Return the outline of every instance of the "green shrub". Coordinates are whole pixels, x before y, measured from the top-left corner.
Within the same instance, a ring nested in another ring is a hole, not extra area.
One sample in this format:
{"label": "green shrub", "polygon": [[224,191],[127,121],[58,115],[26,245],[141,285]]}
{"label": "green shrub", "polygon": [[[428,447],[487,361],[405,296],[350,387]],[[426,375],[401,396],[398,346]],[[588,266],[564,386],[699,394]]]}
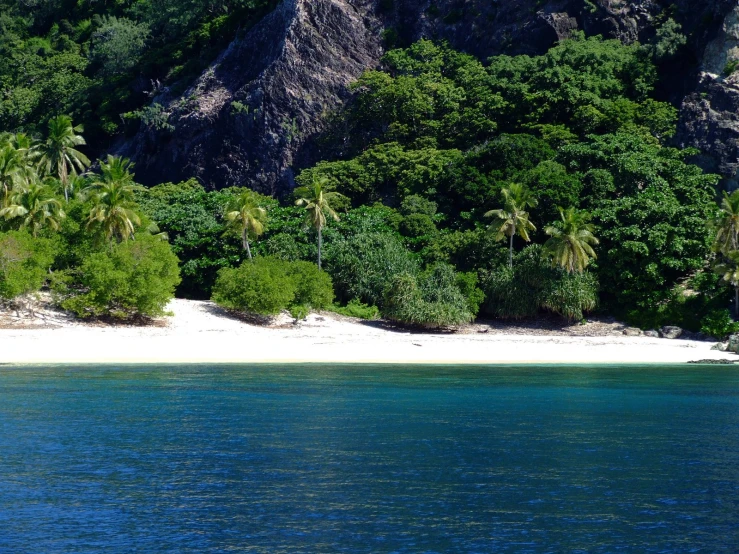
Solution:
{"label": "green shrub", "polygon": [[21,295],[37,291],[41,288],[48,276],[48,271],[54,260],[56,248],[51,240],[42,238],[35,238],[25,231],[11,231],[0,234],[0,298],[10,300]]}
{"label": "green shrub", "polygon": [[355,298],[367,304],[383,308],[384,291],[390,281],[397,275],[408,273],[413,275],[418,272],[418,263],[397,237],[388,233],[368,233],[357,235],[330,245],[326,251],[326,265],[333,278],[337,295],[341,300],[346,301]]}
{"label": "green shrub", "polygon": [[473,319],[473,315],[469,312],[467,302],[457,285],[457,277],[452,266],[445,264],[439,264],[419,278],[410,273],[400,274],[394,278],[386,289],[383,314],[386,318],[400,323],[435,328],[451,326],[467,323]]}
{"label": "green shrub", "polygon": [[293,302],[298,305],[308,306],[317,309],[322,309],[331,305],[334,297],[333,285],[330,277],[326,272],[321,270],[313,263],[301,261],[295,262],[284,262],[288,276],[292,279],[295,286],[295,296]]}
{"label": "green shrub", "polygon": [[297,287],[294,279],[289,276],[285,269],[285,262],[271,258],[257,258],[253,261],[244,262],[239,268],[225,268],[220,270],[214,287],[212,299],[217,304],[225,308],[248,312],[263,315],[274,315],[287,308],[294,299]]}
{"label": "green shrub", "polygon": [[590,272],[569,274],[558,268],[552,268],[544,255],[540,244],[528,247],[514,257],[514,268],[504,267],[486,274],[483,285],[486,296],[484,311],[488,314],[496,317],[517,319],[535,316],[542,308],[561,315],[571,320],[578,320],[583,318],[584,313],[594,310],[598,302],[598,286],[596,278]]}
{"label": "green shrub", "polygon": [[167,304],[174,296],[174,291],[180,280],[177,257],[173,253],[168,243],[150,235],[140,234],[135,240],[112,245],[105,250],[91,253],[84,257],[80,266],[69,271],[67,280],[56,290],[62,294],[61,306],[82,318],[105,316],[125,319],[137,316],[153,317],[163,315]]}
{"label": "green shrub", "polygon": [[369,306],[356,299],[352,299],[347,305],[343,307],[334,305],[335,306],[330,307],[330,311],[349,317],[353,317],[368,320],[372,320],[379,319],[380,315],[379,309],[375,306]]}
{"label": "green shrub", "polygon": [[739,322],[734,321],[731,316],[729,310],[725,309],[721,310],[714,310],[702,318],[700,324],[700,331],[709,336],[719,339],[723,339],[732,334],[739,332]]}
{"label": "green shrub", "polygon": [[213,290],[212,300],[222,307],[262,315],[274,315],[289,307],[297,313],[310,308],[321,309],[330,305],[333,300],[333,285],[328,274],[318,269],[314,264],[306,262],[290,262],[268,257],[259,257],[251,261],[247,261],[235,269],[225,268],[220,271]]}
{"label": "green shrub", "polygon": [[478,286],[478,276],[476,272],[467,272],[465,273],[457,273],[456,279],[456,283],[460,291],[465,298],[469,312],[474,316],[478,314],[481,306],[485,298],[485,294]]}

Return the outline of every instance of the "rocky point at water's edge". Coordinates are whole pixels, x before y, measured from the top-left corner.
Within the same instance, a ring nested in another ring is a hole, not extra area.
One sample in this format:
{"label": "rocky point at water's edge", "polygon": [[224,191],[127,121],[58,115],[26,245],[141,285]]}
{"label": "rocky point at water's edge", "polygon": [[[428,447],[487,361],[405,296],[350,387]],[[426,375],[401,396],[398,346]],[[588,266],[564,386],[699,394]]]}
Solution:
{"label": "rocky point at water's edge", "polygon": [[731,183],[739,166],[739,89],[734,79],[721,74],[728,60],[739,54],[739,8],[734,0],[677,0],[666,4],[655,0],[617,1],[611,0],[511,0],[506,2],[441,0],[283,0],[276,9],[242,37],[236,38],[211,66],[178,98],[165,91],[152,101],[163,106],[175,130],[142,128],[134,138],[118,146],[117,153],[130,157],[137,163],[137,176],[145,185],[194,177],[208,187],[217,188],[247,183],[263,192],[275,194],[291,189],[295,170],[318,160],[316,139],[325,128],[326,116],[340,108],[352,96],[348,86],[366,70],[377,67],[384,50],[383,33],[390,28],[398,37],[397,43],[406,44],[423,37],[448,41],[451,46],[485,59],[495,54],[539,54],[576,31],[619,39],[625,42],[649,42],[666,17],[675,17],[688,38],[688,57],[696,63],[675,67],[662,94],[681,107],[677,144],[701,148],[703,155],[695,160],[707,170],[720,172]]}

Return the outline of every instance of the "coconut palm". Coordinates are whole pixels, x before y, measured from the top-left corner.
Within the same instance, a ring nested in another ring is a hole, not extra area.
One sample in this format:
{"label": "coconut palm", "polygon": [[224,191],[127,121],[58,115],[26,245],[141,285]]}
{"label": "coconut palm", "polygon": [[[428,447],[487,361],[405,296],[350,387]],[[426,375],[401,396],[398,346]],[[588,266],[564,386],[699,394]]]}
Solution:
{"label": "coconut palm", "polygon": [[339,217],[332,206],[337,201],[345,198],[342,194],[332,191],[327,191],[326,186],[327,180],[325,179],[314,179],[310,185],[300,187],[295,190],[295,194],[299,197],[296,201],[296,205],[305,207],[307,214],[307,222],[316,229],[318,245],[318,254],[317,258],[319,270],[321,266],[322,238],[322,232],[327,223],[327,216],[339,222]]}
{"label": "coconut palm", "polygon": [[61,203],[55,197],[52,190],[46,185],[36,182],[32,182],[26,186],[15,190],[11,194],[9,204],[0,210],[0,216],[8,220],[20,220],[20,227],[30,229],[34,238],[42,228],[47,227],[55,231],[60,231],[61,223],[65,216]]}
{"label": "coconut palm", "polygon": [[536,206],[538,202],[524,185],[512,182],[508,187],[502,189],[501,194],[503,198],[503,208],[487,211],[483,216],[495,218],[489,227],[496,232],[495,240],[504,240],[505,236],[509,238],[509,267],[513,266],[513,238],[517,233],[523,240],[530,242],[529,231],[535,231],[536,227],[530,222],[526,208]]}
{"label": "coconut palm", "polygon": [[546,251],[551,256],[553,265],[561,267],[569,273],[582,273],[592,259],[598,258],[592,246],[598,245],[599,241],[594,235],[594,226],[589,223],[589,214],[571,207],[565,210],[559,207],[561,221],[545,228],[545,233],[551,237],[544,245]]}
{"label": "coconut palm", "polygon": [[85,189],[85,194],[92,199],[93,204],[88,218],[87,229],[98,228],[109,242],[116,237],[120,242],[135,238],[135,227],[141,224],[141,220],[134,210],[136,204],[134,195],[136,191],[146,190],[134,182],[134,177],[130,171],[133,166],[130,160],[109,155],[106,162],[101,162],[101,175],[94,179],[90,185]]}
{"label": "coconut palm", "polygon": [[250,235],[256,238],[261,235],[264,231],[267,213],[265,208],[258,206],[253,192],[247,190],[232,200],[226,208],[225,217],[228,222],[230,227],[238,232],[242,240],[242,247],[247,253],[250,260],[253,259],[249,241]]}
{"label": "coconut palm", "polygon": [[64,114],[50,120],[48,138],[40,147],[41,156],[39,166],[43,172],[50,175],[54,174],[58,175],[64,189],[65,198],[68,202],[69,197],[67,188],[69,184],[69,175],[76,175],[78,170],[83,172],[90,164],[90,160],[75,147],[87,144],[80,133],[84,131],[82,126],[74,126],[70,117]]}
{"label": "coconut palm", "polygon": [[735,290],[735,302],[734,306],[735,310],[735,315],[739,317],[739,250],[734,250],[724,253],[725,259],[721,262],[715,265],[714,269],[717,274],[721,276],[722,280],[733,286]]}
{"label": "coconut palm", "polygon": [[714,244],[714,249],[719,252],[730,252],[735,250],[739,250],[739,189],[730,195],[724,191],[719,215],[713,220],[712,224],[716,232]]}
{"label": "coconut palm", "polygon": [[8,142],[0,146],[0,195],[2,195],[2,206],[7,207],[10,202],[11,193],[15,187],[23,183],[27,174],[21,153],[13,147],[11,143]]}

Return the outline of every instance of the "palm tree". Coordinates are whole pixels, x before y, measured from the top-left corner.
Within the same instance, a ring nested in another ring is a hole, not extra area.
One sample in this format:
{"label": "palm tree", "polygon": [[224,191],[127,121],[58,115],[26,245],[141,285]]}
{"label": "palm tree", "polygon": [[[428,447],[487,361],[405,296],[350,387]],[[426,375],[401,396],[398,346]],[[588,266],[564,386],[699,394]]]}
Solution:
{"label": "palm tree", "polygon": [[11,195],[9,205],[0,210],[0,217],[4,217],[6,220],[21,219],[20,228],[31,228],[32,235],[36,237],[40,229],[48,227],[55,231],[60,231],[61,223],[65,216],[61,203],[55,197],[50,188],[37,182],[33,182],[25,187],[15,190]]}
{"label": "palm tree", "polygon": [[225,217],[232,228],[237,230],[241,236],[243,248],[247,253],[250,260],[253,260],[249,240],[249,234],[253,235],[255,238],[261,235],[264,231],[267,213],[265,209],[257,205],[253,192],[247,190],[231,201],[226,209]]}
{"label": "palm tree", "polygon": [[485,213],[484,217],[493,217],[497,219],[489,226],[496,232],[495,240],[503,240],[506,236],[509,237],[509,267],[513,266],[513,237],[517,234],[526,241],[530,241],[528,233],[537,229],[530,221],[526,207],[534,207],[539,203],[524,185],[512,182],[509,187],[501,189],[501,194],[503,198],[503,208],[491,210]]}
{"label": "palm tree", "polygon": [[724,191],[719,214],[712,223],[716,231],[716,235],[714,243],[714,249],[719,252],[727,253],[732,251],[739,250],[739,190],[735,190],[731,195]]}
{"label": "palm tree", "polygon": [[332,206],[336,201],[345,198],[342,194],[332,191],[325,190],[327,179],[314,179],[310,185],[300,187],[295,190],[295,194],[300,197],[296,200],[296,205],[306,207],[308,223],[315,228],[317,232],[318,248],[318,256],[317,258],[319,270],[321,266],[322,238],[322,232],[327,223],[327,216],[328,216],[339,222],[339,217]]}
{"label": "palm tree", "polygon": [[715,265],[714,269],[717,274],[721,276],[722,280],[732,285],[735,290],[735,302],[734,306],[735,310],[735,315],[739,317],[739,250],[733,250],[728,252],[724,252],[725,260],[722,262]]}
{"label": "palm tree", "polygon": [[134,193],[145,188],[136,184],[130,171],[133,166],[130,160],[109,155],[106,162],[101,162],[101,176],[92,182],[85,190],[85,194],[89,195],[94,202],[88,218],[87,229],[97,227],[101,230],[108,241],[117,238],[121,242],[135,237],[135,227],[141,224],[141,220],[134,210],[136,204]]}
{"label": "palm tree", "polygon": [[22,157],[18,151],[9,143],[0,146],[0,194],[2,194],[2,206],[7,207],[10,201],[12,191],[17,185],[22,184],[26,173]]}
{"label": "palm tree", "polygon": [[582,273],[592,259],[598,258],[592,247],[600,243],[593,233],[595,229],[593,225],[589,223],[589,214],[571,207],[566,210],[559,208],[561,220],[553,225],[545,227],[545,233],[551,237],[543,246],[552,258],[553,265],[562,267],[569,273]]}
{"label": "palm tree", "polygon": [[68,201],[68,194],[69,174],[76,175],[78,170],[82,171],[90,166],[90,160],[75,147],[87,144],[80,133],[84,131],[82,126],[73,126],[71,118],[63,114],[50,120],[48,137],[46,142],[41,145],[40,150],[42,155],[38,166],[47,174],[57,174],[64,188],[65,200]]}

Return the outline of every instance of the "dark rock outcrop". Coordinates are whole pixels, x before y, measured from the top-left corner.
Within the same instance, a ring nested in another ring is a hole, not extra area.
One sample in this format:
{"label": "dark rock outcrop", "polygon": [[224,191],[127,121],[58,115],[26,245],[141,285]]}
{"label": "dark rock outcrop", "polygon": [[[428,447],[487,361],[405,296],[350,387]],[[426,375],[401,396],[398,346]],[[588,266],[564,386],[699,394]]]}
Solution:
{"label": "dark rock outcrop", "polygon": [[153,101],[163,106],[173,129],[142,128],[138,134],[116,150],[137,162],[137,175],[146,185],[195,177],[210,188],[244,184],[270,194],[291,188],[296,160],[308,163],[315,161],[314,139],[323,129],[327,114],[339,108],[350,96],[349,86],[364,70],[376,67],[382,54],[383,29],[392,29],[398,44],[406,44],[423,37],[446,40],[454,47],[483,58],[502,53],[539,54],[578,30],[620,39],[625,42],[651,40],[657,24],[670,15],[682,23],[696,62],[695,68],[679,68],[667,94],[678,105],[687,93],[681,113],[679,142],[701,148],[706,154],[699,161],[707,168],[734,175],[739,151],[739,88],[714,72],[735,56],[732,17],[735,0],[504,0],[284,0],[274,11],[242,37],[238,38],[180,98],[163,93]]}
{"label": "dark rock outcrop", "polygon": [[136,138],[122,147],[120,153],[136,160],[138,177],[147,184],[195,177],[208,186],[217,188],[233,185],[247,185],[267,193],[276,193],[275,184],[280,181],[291,181],[290,169],[294,152],[310,137],[320,130],[322,117],[339,106],[348,94],[348,86],[367,68],[376,65],[381,54],[379,21],[372,16],[371,3],[365,0],[344,1],[326,0],[285,0],[279,7],[242,38],[236,40],[181,98],[158,97],[153,101],[165,107],[174,130],[143,129]]}

